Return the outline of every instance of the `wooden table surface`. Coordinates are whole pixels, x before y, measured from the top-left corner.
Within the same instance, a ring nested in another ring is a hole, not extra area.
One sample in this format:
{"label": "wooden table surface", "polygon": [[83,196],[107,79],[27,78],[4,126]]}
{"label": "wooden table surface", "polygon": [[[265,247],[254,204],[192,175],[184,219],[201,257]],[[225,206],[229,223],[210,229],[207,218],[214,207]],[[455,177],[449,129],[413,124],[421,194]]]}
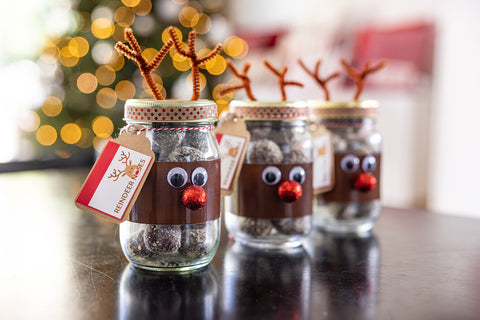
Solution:
{"label": "wooden table surface", "polygon": [[162,275],[132,268],[122,254],[118,238],[118,226],[104,222],[75,208],[72,200],[87,173],[87,169],[64,169],[4,174],[0,175],[1,223],[0,244],[2,259],[0,270],[0,319],[299,319],[480,319],[480,220],[454,217],[410,209],[385,208],[371,235],[363,238],[342,237],[313,233],[303,248],[286,252],[276,251],[272,252],[250,249],[229,241],[225,229],[215,258],[206,269],[189,275]]}

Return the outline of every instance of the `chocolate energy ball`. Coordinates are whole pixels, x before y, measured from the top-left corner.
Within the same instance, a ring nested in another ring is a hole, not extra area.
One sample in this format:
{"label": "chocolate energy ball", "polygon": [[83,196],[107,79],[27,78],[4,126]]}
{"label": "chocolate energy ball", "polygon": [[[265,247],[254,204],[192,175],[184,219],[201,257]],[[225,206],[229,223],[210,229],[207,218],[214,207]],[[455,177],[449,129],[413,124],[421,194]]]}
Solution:
{"label": "chocolate energy ball", "polygon": [[144,240],[144,228],[136,233],[132,234],[128,241],[127,248],[128,252],[134,257],[142,258],[146,258],[151,257],[153,253],[149,250],[146,248]]}
{"label": "chocolate energy ball", "polygon": [[265,139],[261,139],[249,144],[247,151],[246,159],[247,163],[263,164],[270,163],[281,163],[283,159],[283,155],[281,149],[276,143],[271,140]]}
{"label": "chocolate energy ball", "polygon": [[181,147],[179,148],[178,148],[174,151],[167,157],[167,161],[198,161],[205,160],[204,154],[199,150],[195,148],[189,147]]}
{"label": "chocolate energy ball", "polygon": [[188,258],[199,258],[206,255],[211,247],[212,243],[207,238],[207,232],[206,223],[195,225],[188,225],[182,226],[182,233],[181,246],[179,252]]}
{"label": "chocolate energy ball", "polygon": [[245,233],[254,236],[266,236],[272,231],[273,227],[270,221],[271,220],[265,219],[245,218],[241,218],[240,225],[240,230]]}
{"label": "chocolate energy ball", "polygon": [[257,127],[249,130],[249,131],[251,135],[252,139],[264,139],[268,137],[272,130],[270,127]]}
{"label": "chocolate energy ball", "polygon": [[165,161],[169,156],[175,150],[180,147],[185,136],[185,131],[181,130],[149,130],[147,134],[152,144],[151,148],[154,153],[156,157],[156,161]]}
{"label": "chocolate energy ball", "polygon": [[179,226],[171,225],[148,225],[144,232],[144,239],[145,245],[147,249],[154,253],[169,252],[173,252],[179,249],[181,242],[181,230]]}
{"label": "chocolate energy ball", "polygon": [[311,162],[311,156],[309,153],[310,150],[291,150],[290,152],[286,153],[284,153],[283,163],[288,164],[300,163],[304,163]]}
{"label": "chocolate energy ball", "polygon": [[197,149],[203,153],[207,152],[211,149],[209,145],[210,137],[208,132],[199,130],[194,130],[196,131],[191,131],[187,132],[183,140],[183,145],[186,145],[191,146]]}
{"label": "chocolate energy ball", "polygon": [[310,225],[310,216],[306,217],[292,218],[276,219],[272,219],[272,223],[276,230],[281,233],[287,235],[304,234],[308,232]]}

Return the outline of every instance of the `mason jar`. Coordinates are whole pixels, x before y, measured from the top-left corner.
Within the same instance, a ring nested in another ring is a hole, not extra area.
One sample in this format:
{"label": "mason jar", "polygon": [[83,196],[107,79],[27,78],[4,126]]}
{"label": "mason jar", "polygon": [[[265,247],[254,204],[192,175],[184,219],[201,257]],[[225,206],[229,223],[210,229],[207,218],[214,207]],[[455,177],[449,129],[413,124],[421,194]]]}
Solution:
{"label": "mason jar", "polygon": [[225,219],[226,227],[236,240],[244,244],[262,247],[298,247],[311,228],[312,210],[312,143],[307,124],[309,110],[304,102],[277,102],[233,101],[230,106],[230,111],[244,120],[251,136],[236,187],[232,195],[225,198]]}
{"label": "mason jar", "polygon": [[121,130],[133,133],[144,131],[151,144],[151,148],[155,154],[155,162],[133,207],[127,220],[120,225],[120,239],[123,251],[127,258],[134,266],[144,269],[159,271],[185,271],[200,268],[207,265],[212,259],[218,247],[220,232],[220,162],[218,146],[213,131],[217,114],[216,103],[208,100],[187,101],[179,100],[153,100],[134,99],[125,101],[125,119],[128,125]]}
{"label": "mason jar", "polygon": [[330,191],[314,195],[314,226],[327,231],[346,233],[358,233],[367,232],[372,229],[374,222],[379,216],[381,211],[380,192],[380,173],[382,137],[376,128],[376,121],[378,102],[371,100],[364,101],[338,102],[315,101],[309,103],[313,120],[323,125],[331,132],[334,155],[333,167],[334,173],[334,187]]}

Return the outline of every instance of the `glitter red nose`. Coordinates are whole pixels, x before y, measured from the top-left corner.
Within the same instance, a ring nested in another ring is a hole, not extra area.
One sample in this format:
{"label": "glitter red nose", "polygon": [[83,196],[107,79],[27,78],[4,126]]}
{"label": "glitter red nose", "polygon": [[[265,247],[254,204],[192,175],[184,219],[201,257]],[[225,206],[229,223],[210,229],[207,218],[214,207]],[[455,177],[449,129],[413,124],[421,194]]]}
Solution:
{"label": "glitter red nose", "polygon": [[182,202],[188,209],[193,210],[197,210],[205,206],[207,199],[207,195],[205,191],[202,187],[194,185],[190,186],[184,190],[182,197]]}
{"label": "glitter red nose", "polygon": [[298,182],[290,180],[289,181],[285,181],[279,185],[277,192],[280,199],[286,202],[291,202],[295,201],[301,197],[302,195],[302,188],[301,186]]}
{"label": "glitter red nose", "polygon": [[373,190],[375,188],[377,180],[374,176],[368,173],[361,173],[356,179],[354,183],[354,186],[357,190],[365,192]]}

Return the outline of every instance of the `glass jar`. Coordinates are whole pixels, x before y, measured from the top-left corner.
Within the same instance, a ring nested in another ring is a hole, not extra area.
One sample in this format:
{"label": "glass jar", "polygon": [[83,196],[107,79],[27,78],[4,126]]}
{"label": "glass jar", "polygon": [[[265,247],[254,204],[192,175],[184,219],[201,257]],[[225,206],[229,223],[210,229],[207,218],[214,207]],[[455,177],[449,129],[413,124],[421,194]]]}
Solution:
{"label": "glass jar", "polygon": [[374,221],[379,217],[381,211],[380,192],[380,179],[381,147],[382,137],[376,129],[376,118],[378,102],[371,100],[351,102],[310,102],[312,117],[315,121],[325,126],[331,132],[334,152],[334,187],[330,191],[314,195],[314,225],[326,231],[346,233],[358,233],[367,232],[372,229]]}
{"label": "glass jar", "polygon": [[245,244],[262,247],[298,247],[311,228],[312,210],[312,140],[307,128],[308,110],[305,103],[297,102],[277,102],[233,101],[230,107],[233,114],[244,119],[251,136],[247,147],[246,156],[233,194],[225,199],[225,221],[227,229],[237,241]]}
{"label": "glass jar", "polygon": [[127,220],[120,225],[120,239],[123,250],[128,260],[135,266],[145,269],[159,271],[188,271],[206,266],[212,259],[218,246],[220,231],[220,163],[218,145],[213,132],[213,125],[217,115],[215,102],[206,100],[189,101],[175,100],[152,100],[132,99],[125,102],[125,118],[127,125],[122,131],[134,132],[145,131],[155,155],[155,162],[133,207]]}

